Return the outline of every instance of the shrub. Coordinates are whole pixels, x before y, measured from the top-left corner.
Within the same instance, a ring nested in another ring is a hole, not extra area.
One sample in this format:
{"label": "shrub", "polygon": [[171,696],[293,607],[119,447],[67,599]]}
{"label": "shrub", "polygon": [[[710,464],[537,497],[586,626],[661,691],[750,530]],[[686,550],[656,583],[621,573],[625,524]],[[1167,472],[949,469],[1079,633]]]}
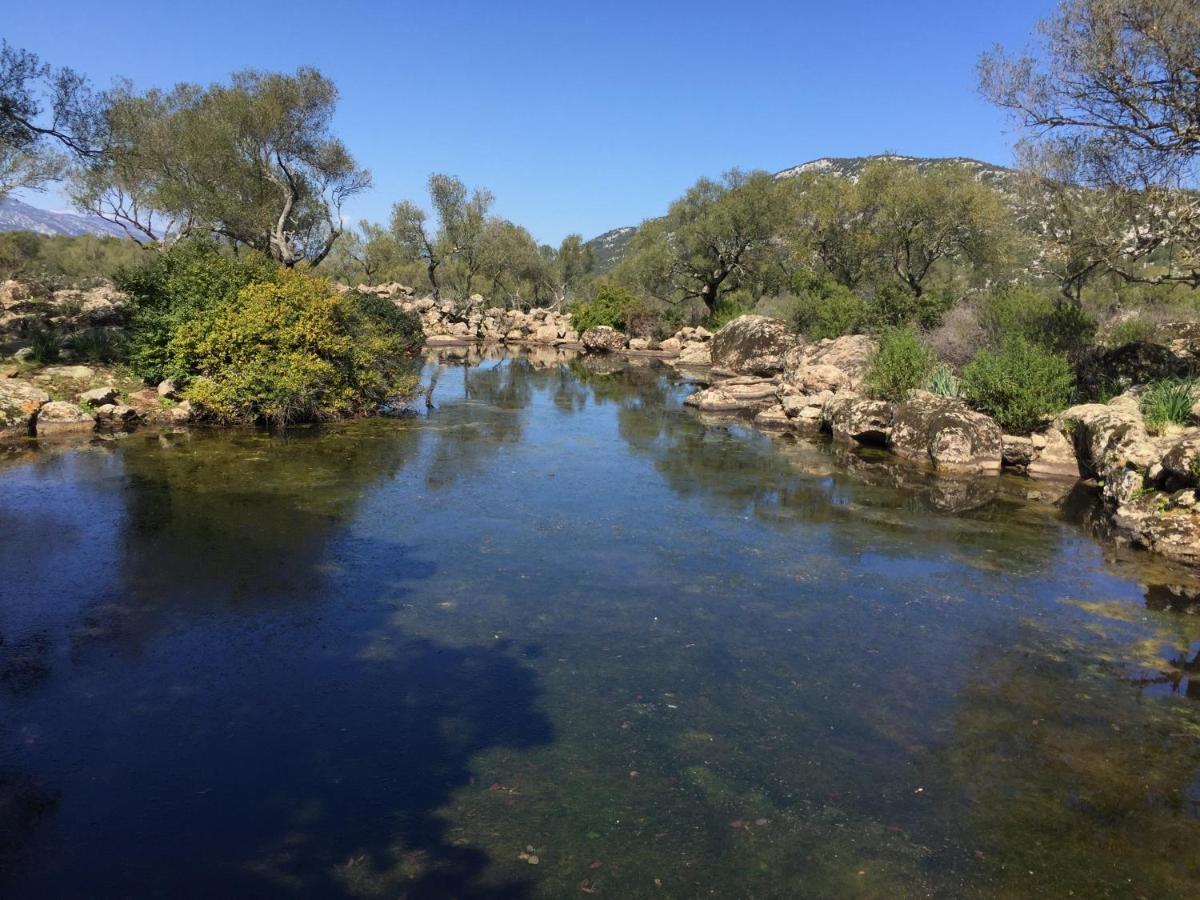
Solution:
{"label": "shrub", "polygon": [[1141,397],[1141,408],[1147,425],[1153,432],[1161,432],[1167,425],[1187,425],[1191,419],[1191,410],[1198,398],[1197,386],[1195,382],[1181,379],[1164,379],[1150,383]]}
{"label": "shrub", "polygon": [[594,298],[588,302],[576,304],[571,310],[573,328],[581,334],[591,328],[599,326],[608,326],[624,332],[628,326],[627,317],[639,307],[640,301],[633,293],[623,288],[609,284],[600,285]]}
{"label": "shrub", "polygon": [[115,285],[128,295],[133,309],[128,342],[128,362],[134,373],[150,382],[156,382],[168,377],[183,377],[187,372],[172,370],[168,346],[177,329],[192,318],[208,311],[254,281],[268,281],[273,277],[275,266],[261,255],[249,253],[236,257],[221,252],[211,240],[183,240],[164,252],[154,254],[139,266],[119,270],[114,277]]}
{"label": "shrub", "polygon": [[43,364],[52,363],[59,360],[61,346],[60,339],[49,328],[39,325],[30,332],[30,338],[31,360],[36,363]]}
{"label": "shrub", "polygon": [[1065,354],[1052,352],[1032,342],[1022,335],[1011,335],[995,350],[981,350],[963,372],[962,393],[978,407],[992,416],[1008,432],[1027,433],[1042,425],[1051,415],[1068,406],[1074,384],[1074,375]]}
{"label": "shrub", "polygon": [[823,281],[810,283],[797,294],[794,318],[795,327],[800,333],[813,340],[838,337],[863,332],[868,325],[868,310],[864,299],[850,289],[836,282]]}
{"label": "shrub", "polygon": [[253,283],[180,325],[168,345],[168,366],[188,378],[185,397],[198,404],[206,417],[227,423],[260,421],[277,424],[359,414],[413,390],[417,381],[405,363],[415,325],[401,312],[394,312],[355,292],[339,296],[325,279],[280,269],[270,281]]}
{"label": "shrub", "polygon": [[971,360],[980,349],[987,345],[989,339],[981,321],[979,313],[975,305],[968,303],[963,303],[948,311],[941,324],[927,336],[927,343],[938,358],[956,367],[962,367]]}
{"label": "shrub", "polygon": [[1089,344],[1095,338],[1097,323],[1086,311],[1060,297],[1051,296],[1027,286],[1022,286],[998,292],[987,298],[981,306],[981,318],[984,328],[992,342],[998,345],[1010,336],[1017,335],[1053,353],[1072,353]]}
{"label": "shrub", "polygon": [[931,352],[921,341],[915,330],[910,327],[886,328],[880,335],[878,349],[872,358],[864,380],[866,391],[872,397],[889,400],[903,400],[909,391],[925,386],[935,361]]}
{"label": "shrub", "polygon": [[1108,328],[1104,336],[1104,345],[1115,348],[1132,343],[1150,341],[1154,335],[1155,325],[1141,316],[1135,315],[1117,322]]}
{"label": "shrub", "polygon": [[948,366],[943,364],[937,367],[930,376],[927,385],[929,391],[942,397],[959,397],[961,389],[961,381]]}
{"label": "shrub", "polygon": [[918,296],[899,286],[889,282],[879,286],[868,302],[867,313],[870,324],[877,330],[913,325],[926,329],[935,328],[940,324],[945,314],[954,304],[954,295],[931,289]]}
{"label": "shrub", "polygon": [[84,330],[71,336],[67,342],[70,348],[82,359],[105,363],[111,363],[122,359],[125,354],[126,346],[119,329],[98,327]]}

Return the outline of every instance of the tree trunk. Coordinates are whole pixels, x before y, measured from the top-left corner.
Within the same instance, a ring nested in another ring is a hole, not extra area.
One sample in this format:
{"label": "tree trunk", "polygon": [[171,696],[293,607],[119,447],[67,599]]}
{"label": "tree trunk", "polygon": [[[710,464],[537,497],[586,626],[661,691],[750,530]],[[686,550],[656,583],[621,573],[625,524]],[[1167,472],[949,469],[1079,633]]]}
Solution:
{"label": "tree trunk", "polygon": [[427,272],[431,287],[432,297],[436,300],[440,300],[440,291],[436,275],[436,270],[438,266],[438,262],[434,260],[430,259],[427,264]]}

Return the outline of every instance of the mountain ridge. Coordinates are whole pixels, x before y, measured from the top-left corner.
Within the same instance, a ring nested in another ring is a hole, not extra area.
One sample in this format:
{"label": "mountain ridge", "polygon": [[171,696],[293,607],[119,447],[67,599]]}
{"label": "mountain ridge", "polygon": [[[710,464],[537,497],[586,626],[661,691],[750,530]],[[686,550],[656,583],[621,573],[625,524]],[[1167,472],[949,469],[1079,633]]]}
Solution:
{"label": "mountain ridge", "polygon": [[87,215],[71,212],[45,210],[12,197],[0,198],[0,232],[28,231],[43,235],[78,236],[88,234],[124,238],[129,237],[120,226],[93,215]]}

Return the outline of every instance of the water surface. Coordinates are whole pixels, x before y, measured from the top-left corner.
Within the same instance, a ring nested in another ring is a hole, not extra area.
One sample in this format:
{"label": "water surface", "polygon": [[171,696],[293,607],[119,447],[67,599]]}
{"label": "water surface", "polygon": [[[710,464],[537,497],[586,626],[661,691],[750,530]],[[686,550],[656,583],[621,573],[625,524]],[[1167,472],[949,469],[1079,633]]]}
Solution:
{"label": "water surface", "polygon": [[1200,679],[1200,618],[1190,612],[1191,575],[1091,539],[1085,495],[1057,507],[1024,500],[1028,485],[1004,478],[952,483],[832,447],[762,435],[733,420],[706,420],[680,405],[689,387],[659,365],[597,366],[545,351],[537,357],[442,359],[431,414],[269,434],[136,434],[117,441],[0,457],[0,894],[6,897],[85,896],[622,897],[1184,897],[1200,888]]}

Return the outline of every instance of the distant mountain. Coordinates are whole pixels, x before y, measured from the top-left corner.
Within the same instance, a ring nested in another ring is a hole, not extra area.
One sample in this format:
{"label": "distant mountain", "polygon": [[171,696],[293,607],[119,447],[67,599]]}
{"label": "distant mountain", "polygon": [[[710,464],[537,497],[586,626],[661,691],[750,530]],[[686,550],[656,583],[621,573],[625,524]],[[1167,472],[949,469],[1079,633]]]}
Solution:
{"label": "distant mountain", "polygon": [[586,242],[586,246],[591,250],[594,270],[602,272],[606,272],[612,269],[624,256],[629,242],[637,229],[633,226],[625,226],[610,230]]}
{"label": "distant mountain", "polygon": [[28,231],[46,235],[77,236],[87,234],[102,236],[128,237],[125,231],[119,226],[98,217],[68,212],[58,212],[41,209],[11,197],[0,200],[0,232]]}
{"label": "distant mountain", "polygon": [[[921,170],[940,164],[956,164],[975,171],[977,179],[1011,196],[1015,193],[1018,174],[1015,170],[965,157],[928,158],[886,154],[846,158],[829,157],[816,159],[775,173],[775,179],[785,179],[811,173],[819,173],[856,180],[866,165],[872,161],[887,159],[911,164]],[[623,259],[636,228],[631,225],[613,229],[588,241],[587,245],[592,248],[595,270],[601,273],[611,270]]]}
{"label": "distant mountain", "polygon": [[1015,170],[965,157],[945,157],[941,158],[915,157],[891,154],[880,154],[871,156],[844,158],[827,157],[810,161],[774,174],[776,179],[784,179],[810,173],[818,173],[857,179],[867,164],[880,160],[890,160],[913,165],[920,171],[937,165],[954,164],[974,171],[979,180],[1001,190],[1007,190],[1013,185],[1018,174]]}

